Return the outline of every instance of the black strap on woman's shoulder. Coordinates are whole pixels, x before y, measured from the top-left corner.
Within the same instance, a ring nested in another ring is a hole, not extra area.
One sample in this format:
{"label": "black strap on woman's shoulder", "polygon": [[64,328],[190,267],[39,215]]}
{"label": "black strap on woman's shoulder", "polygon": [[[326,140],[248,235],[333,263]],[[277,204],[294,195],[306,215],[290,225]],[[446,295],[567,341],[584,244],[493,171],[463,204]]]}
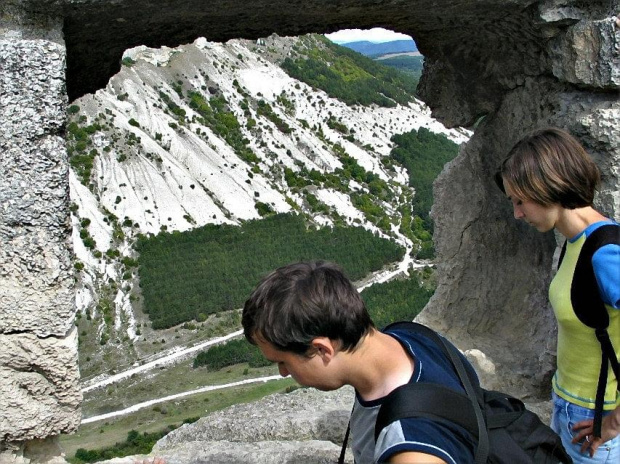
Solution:
{"label": "black strap on woman's shoulder", "polygon": [[338,460],[338,464],[344,464],[347,446],[350,433],[350,421],[349,421],[343,441],[343,442],[340,455]]}
{"label": "black strap on woman's shoulder", "polygon": [[[595,409],[593,433],[596,437],[601,437],[602,417],[604,398],[610,365],[612,371],[618,380],[618,386],[620,390],[620,370],[618,360],[607,330],[610,322],[608,313],[600,293],[593,266],[592,259],[595,252],[602,247],[609,244],[620,244],[620,224],[608,224],[599,227],[586,238],[579,255],[571,284],[571,303],[576,316],[584,325],[593,329],[601,346],[601,363],[595,401]],[[560,264],[563,257],[564,252],[560,254]]]}
{"label": "black strap on woman's shoulder", "polygon": [[565,255],[567,247],[568,240],[565,240],[561,249],[558,261],[557,268],[558,270],[561,265]]}
{"label": "black strap on woman's shoulder", "polygon": [[592,258],[595,252],[602,247],[609,244],[620,244],[620,225],[614,224],[608,224],[598,228],[589,235],[583,245],[577,261],[571,285],[571,302],[576,315],[583,324],[594,329],[608,328],[609,323],[609,317],[600,293],[593,267]]}

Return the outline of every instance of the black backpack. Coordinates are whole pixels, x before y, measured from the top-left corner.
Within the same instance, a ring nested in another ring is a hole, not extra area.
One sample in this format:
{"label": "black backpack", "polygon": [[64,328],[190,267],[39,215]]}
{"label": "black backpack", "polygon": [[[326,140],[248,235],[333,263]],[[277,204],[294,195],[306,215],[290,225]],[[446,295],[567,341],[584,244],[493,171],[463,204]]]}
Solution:
{"label": "black backpack", "polygon": [[[439,422],[446,421],[459,425],[471,433],[477,441],[475,456],[475,464],[547,464],[572,463],[571,459],[563,448],[560,437],[541,421],[536,414],[526,409],[522,401],[503,393],[485,390],[480,387],[472,367],[463,363],[460,353],[454,346],[428,327],[412,322],[400,322],[389,325],[386,329],[402,329],[420,334],[434,341],[451,362],[467,394],[461,393],[438,384],[424,383],[410,383],[397,388],[384,399],[379,411],[375,427],[375,441],[383,428],[396,420],[413,417],[425,417]],[[345,449],[349,431],[347,429],[340,462],[343,462]]]}
{"label": "black backpack", "polygon": [[[601,365],[595,400],[595,410],[593,430],[594,436],[601,438],[602,415],[605,390],[610,366],[618,382],[618,387],[620,391],[620,370],[618,361],[607,330],[610,322],[609,315],[601,298],[592,263],[592,257],[597,250],[607,244],[620,244],[620,226],[616,224],[608,224],[598,228],[589,235],[583,245],[578,258],[571,285],[571,302],[577,318],[585,325],[593,329],[601,347]],[[566,241],[561,251],[558,268],[561,264],[566,248]]]}

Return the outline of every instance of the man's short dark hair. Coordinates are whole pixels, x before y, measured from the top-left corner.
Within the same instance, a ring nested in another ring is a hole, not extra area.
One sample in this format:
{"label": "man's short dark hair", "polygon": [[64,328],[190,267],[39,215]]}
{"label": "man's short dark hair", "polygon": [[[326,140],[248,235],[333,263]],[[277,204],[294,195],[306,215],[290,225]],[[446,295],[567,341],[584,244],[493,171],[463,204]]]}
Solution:
{"label": "man's short dark hair", "polygon": [[343,351],[354,350],[361,339],[374,327],[360,294],[338,266],[332,263],[321,261],[310,261],[291,264],[277,269],[265,277],[257,286],[244,305],[242,320],[245,336],[249,342],[255,344],[257,336],[272,344],[278,349],[299,354],[307,354],[314,338],[323,336],[342,343],[340,347]]}

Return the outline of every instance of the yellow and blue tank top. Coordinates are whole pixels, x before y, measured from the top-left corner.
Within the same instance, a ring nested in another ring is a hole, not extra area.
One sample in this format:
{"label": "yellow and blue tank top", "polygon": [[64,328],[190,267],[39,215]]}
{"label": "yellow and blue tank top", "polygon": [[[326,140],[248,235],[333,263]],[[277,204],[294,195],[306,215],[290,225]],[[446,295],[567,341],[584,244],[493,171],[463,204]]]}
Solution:
{"label": "yellow and blue tank top", "polygon": [[[557,369],[553,379],[553,389],[557,395],[574,404],[591,409],[594,407],[601,360],[601,349],[593,330],[579,321],[573,309],[570,294],[571,283],[579,255],[587,236],[599,227],[612,221],[603,221],[591,225],[579,234],[568,241],[563,261],[550,285],[549,296],[558,324]],[[592,262],[600,293],[610,316],[608,331],[617,356],[620,360],[620,245],[604,245],[594,253]],[[605,393],[604,410],[611,410],[620,404],[620,396],[617,390],[617,380],[610,369]]]}

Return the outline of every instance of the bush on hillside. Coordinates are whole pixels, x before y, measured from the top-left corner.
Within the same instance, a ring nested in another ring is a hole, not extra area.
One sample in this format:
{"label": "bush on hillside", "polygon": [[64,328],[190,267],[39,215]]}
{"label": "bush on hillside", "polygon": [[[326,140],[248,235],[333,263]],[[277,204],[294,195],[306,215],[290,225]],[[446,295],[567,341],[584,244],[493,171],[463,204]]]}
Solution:
{"label": "bush on hillside", "polygon": [[142,435],[137,430],[132,430],[128,433],[127,438],[124,442],[118,442],[113,446],[100,449],[87,450],[83,448],[79,448],[76,452],[74,457],[67,460],[72,464],[80,464],[97,462],[98,461],[141,454],[146,454],[150,453],[155,443],[177,426],[170,426],[160,431],[151,433],[144,432]]}

